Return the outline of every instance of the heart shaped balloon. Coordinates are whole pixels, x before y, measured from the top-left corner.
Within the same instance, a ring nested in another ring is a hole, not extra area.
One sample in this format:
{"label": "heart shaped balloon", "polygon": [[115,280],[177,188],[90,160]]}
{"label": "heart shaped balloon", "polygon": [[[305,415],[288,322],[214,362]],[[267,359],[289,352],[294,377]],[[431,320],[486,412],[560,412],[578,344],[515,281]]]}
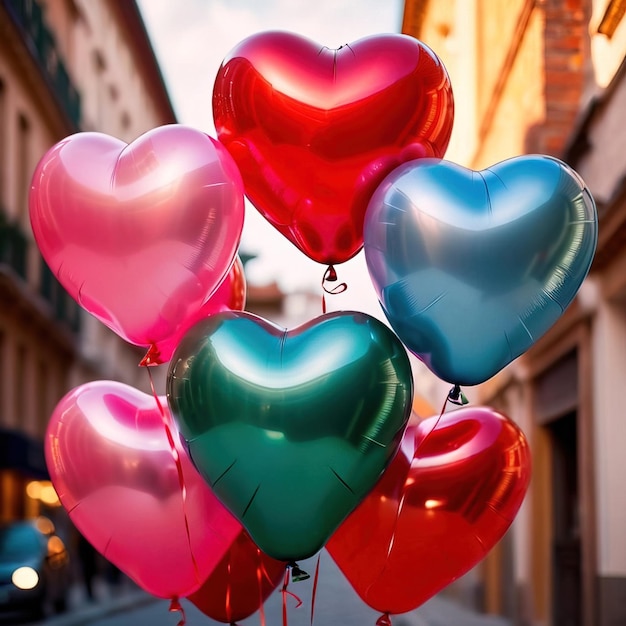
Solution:
{"label": "heart shaped balloon", "polygon": [[243,264],[238,256],[237,256],[227,276],[210,298],[198,309],[185,319],[173,336],[163,341],[153,344],[140,365],[158,365],[168,362],[177,346],[190,328],[199,321],[218,312],[230,310],[243,310],[245,306],[247,288]]}
{"label": "heart shaped balloon", "polygon": [[31,224],[36,241],[45,260],[62,285],[78,303],[127,341],[137,345],[150,346],[173,336],[187,318],[200,308],[226,276],[236,255],[244,220],[243,185],[235,163],[221,144],[202,132],[181,125],[169,125],[153,129],[128,145],[108,135],[89,132],[75,134],[53,146],[40,161],[33,176],[29,200]]}
{"label": "heart shaped balloon", "polygon": [[241,526],[214,496],[192,464],[180,441],[166,406],[162,415],[155,398],[121,383],[110,381],[97,381],[77,387],[60,401],[50,419],[45,440],[46,463],[54,486],[73,523],[93,546],[145,590],[159,597],[175,598],[189,594],[199,588],[219,563],[241,531]]}
{"label": "heart shaped balloon", "polygon": [[224,60],[216,78],[213,95],[213,112],[217,134],[238,164],[244,180],[246,194],[256,208],[276,228],[310,258],[324,264],[340,263],[353,257],[363,246],[363,215],[370,197],[383,178],[400,163],[419,157],[443,156],[449,140],[453,121],[453,101],[449,78],[441,61],[428,47],[412,37],[397,34],[375,35],[333,50],[292,33],[272,31],[253,35],[236,46]]}
{"label": "heart shaped balloon", "polygon": [[218,497],[242,523],[258,546],[267,554],[278,560],[291,561],[312,556],[322,547],[333,531],[374,485],[398,448],[411,410],[412,380],[410,364],[404,347],[388,327],[366,314],[353,312],[327,314],[289,331],[246,312],[223,312],[195,325],[178,347],[171,360],[167,383],[167,398],[194,463]]}
{"label": "heart shaped balloon", "polygon": [[201,588],[187,598],[207,616],[222,623],[233,624],[248,617],[257,611],[278,585],[283,580],[287,564],[267,556],[256,546],[248,534],[242,529],[240,534]]}
{"label": "heart shaped balloon", "polygon": [[521,506],[531,475],[531,460],[529,447],[522,432],[516,424],[501,414],[487,407],[459,409],[408,427],[400,451],[374,489],[337,530],[327,544],[328,551],[361,598],[371,607],[384,613],[403,613],[414,609],[481,561],[506,532]]}
{"label": "heart shaped balloon", "polygon": [[591,265],[597,241],[597,217],[594,201],[578,174],[556,158],[534,155],[507,160],[481,171],[473,171],[445,161],[426,159],[403,165],[390,174],[372,198],[367,211],[364,231],[366,264],[386,316],[403,343],[439,377],[454,384],[472,385],[484,382],[533,345],[554,324],[574,298]]}

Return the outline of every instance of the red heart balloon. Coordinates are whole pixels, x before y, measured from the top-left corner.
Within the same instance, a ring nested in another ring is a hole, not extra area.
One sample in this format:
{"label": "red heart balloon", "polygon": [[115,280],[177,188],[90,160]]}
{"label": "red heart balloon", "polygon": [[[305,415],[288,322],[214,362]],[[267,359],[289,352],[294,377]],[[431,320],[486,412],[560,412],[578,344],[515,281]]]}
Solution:
{"label": "red heart balloon", "polygon": [[442,157],[450,139],[453,117],[453,102],[450,82],[443,64],[429,48],[414,38],[396,34],[371,36],[333,50],[289,32],[266,32],[246,38],[225,57],[214,84],[213,111],[217,134],[240,167],[247,196],[264,217],[311,259],[324,264],[340,263],[353,257],[362,247],[364,214],[370,197],[386,175],[402,162],[421,157]]}
{"label": "red heart balloon", "polygon": [[187,598],[207,616],[217,621],[229,624],[240,621],[255,613],[283,579],[287,563],[273,559],[262,552],[254,543],[248,534],[242,529],[240,534],[201,588]]}
{"label": "red heart balloon", "polygon": [[126,385],[112,381],[97,381],[76,387],[59,402],[49,422],[45,442],[46,462],[52,481],[62,503],[76,527],[98,551],[123,571],[146,591],[163,598],[173,598],[186,595],[198,589],[228,551],[241,530],[241,525],[220,503],[193,466],[171,421],[165,398],[160,398],[164,416],[159,409],[155,398]]}
{"label": "red heart balloon", "polygon": [[478,563],[507,531],[522,503],[531,476],[531,460],[529,446],[517,424],[488,407],[459,409],[408,427],[400,451],[375,488],[342,524],[327,544],[329,553],[362,599],[371,607],[383,613],[403,613],[414,609]]}
{"label": "red heart balloon", "polygon": [[104,134],[89,132],[75,134],[54,145],[40,161],[33,176],[29,200],[30,217],[34,235],[42,255],[60,282],[76,301],[125,340],[136,345],[150,346],[173,336],[188,317],[198,310],[224,280],[235,258],[243,226],[244,214],[243,183],[235,163],[222,144],[200,131],[180,125],[168,125],[153,129],[129,144]]}

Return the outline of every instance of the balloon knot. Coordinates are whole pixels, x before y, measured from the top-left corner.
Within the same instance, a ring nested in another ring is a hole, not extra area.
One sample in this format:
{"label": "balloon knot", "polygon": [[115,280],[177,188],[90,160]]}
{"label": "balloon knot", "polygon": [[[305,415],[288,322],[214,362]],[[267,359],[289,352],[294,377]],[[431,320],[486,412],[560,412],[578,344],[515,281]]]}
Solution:
{"label": "balloon knot", "polygon": [[[340,283],[331,288],[325,284],[328,283],[336,283],[338,279],[336,271],[333,265],[329,265],[324,273],[321,284],[324,292],[331,295],[336,295],[345,292],[348,287],[346,282]],[[322,312],[326,314],[326,303],[324,295],[322,295]]]}
{"label": "balloon knot", "polygon": [[392,624],[390,616],[388,613],[384,613],[386,614],[381,615],[376,622],[376,626],[392,626]]}
{"label": "balloon knot", "polygon": [[181,618],[177,625],[178,626],[185,626],[186,622],[185,612],[177,597],[172,597],[169,608],[169,612],[180,612]]}
{"label": "balloon knot", "polygon": [[295,562],[292,561],[287,564],[287,567],[291,569],[291,579],[293,582],[297,582],[306,580],[310,578],[310,575],[305,571],[300,568]]}
{"label": "balloon knot", "polygon": [[324,281],[332,282],[336,282],[338,279],[336,271],[333,265],[329,265],[325,273],[324,277]]}
{"label": "balloon knot", "polygon": [[145,355],[140,362],[138,367],[144,367],[157,366],[162,363],[161,359],[161,355],[159,350],[154,343],[149,348]]}
{"label": "balloon knot", "polygon": [[462,391],[460,386],[457,384],[451,389],[448,395],[448,401],[453,404],[463,406],[469,403],[468,399]]}

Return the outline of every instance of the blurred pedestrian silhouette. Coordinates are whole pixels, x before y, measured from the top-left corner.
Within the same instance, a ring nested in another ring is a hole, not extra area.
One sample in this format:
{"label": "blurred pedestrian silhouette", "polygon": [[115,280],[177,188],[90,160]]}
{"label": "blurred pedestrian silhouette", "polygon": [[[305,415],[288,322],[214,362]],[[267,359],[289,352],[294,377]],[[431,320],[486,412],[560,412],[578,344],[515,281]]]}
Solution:
{"label": "blurred pedestrian silhouette", "polygon": [[87,595],[90,600],[94,599],[94,591],[93,584],[97,568],[97,552],[85,537],[80,533],[78,544],[78,552],[82,570],[83,578]]}

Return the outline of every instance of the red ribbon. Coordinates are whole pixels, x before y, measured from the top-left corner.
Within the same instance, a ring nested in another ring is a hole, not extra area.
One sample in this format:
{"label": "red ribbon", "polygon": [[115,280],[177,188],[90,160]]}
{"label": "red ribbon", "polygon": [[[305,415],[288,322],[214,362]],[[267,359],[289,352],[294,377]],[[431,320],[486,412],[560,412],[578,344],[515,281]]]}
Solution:
{"label": "red ribbon", "polygon": [[260,550],[257,546],[257,554],[259,561],[256,572],[257,574],[257,578],[259,594],[259,600],[260,622],[261,626],[266,626],[266,622],[264,610],[264,602],[263,593],[262,578],[264,573],[266,577],[269,581],[270,580],[266,570],[265,570],[262,559]]}
{"label": "red ribbon", "polygon": [[283,586],[281,591],[282,595],[282,606],[283,622],[283,626],[288,626],[287,605],[287,600],[286,596],[289,595],[295,599],[297,603],[295,609],[299,608],[302,604],[302,600],[295,594],[288,590],[288,586],[290,579],[290,569],[288,565],[285,570],[285,574],[284,579]]}
{"label": "red ribbon", "polygon": [[319,574],[320,560],[321,554],[318,554],[318,557],[314,577],[313,582],[311,604],[311,609],[310,620],[311,626],[313,626],[315,605],[317,588]]}
{"label": "red ribbon", "polygon": [[416,429],[416,436],[414,458],[416,457],[419,450],[437,427],[444,413],[445,413],[448,402],[461,405],[468,403],[458,385],[455,385],[448,393],[444,401],[439,415],[433,427],[418,445],[417,439],[418,429]]}
{"label": "red ribbon", "polygon": [[155,344],[151,344],[148,350],[145,355],[140,362],[138,366],[142,367],[157,366],[161,363],[160,358],[160,352]]}
{"label": "red ribbon", "polygon": [[[189,550],[196,577],[200,579],[199,569],[192,548],[190,531],[188,517],[186,511],[186,501],[187,493],[182,466],[179,454],[174,442],[168,418],[156,392],[152,375],[151,370],[147,368],[152,393],[159,409],[171,452],[177,471],[181,493],[183,514]],[[184,611],[183,613],[183,621],[184,619]]]}
{"label": "red ribbon", "polygon": [[[437,427],[446,409],[448,402],[455,402],[461,392],[459,387],[455,386],[447,395],[442,406],[440,413],[434,425],[420,443],[417,440],[418,429],[415,430],[415,443],[414,458],[416,458],[419,450]],[[402,490],[399,504],[394,524],[394,528],[389,541],[387,552],[387,558],[389,558],[394,545],[397,528],[404,504],[408,486],[405,480]]]}
{"label": "red ribbon", "polygon": [[171,601],[169,608],[169,612],[181,612],[181,619],[176,626],[185,626],[186,622],[186,618],[184,610],[177,597],[173,597]]}
{"label": "red ribbon", "polygon": [[[336,295],[342,293],[347,290],[347,283],[340,283],[331,289],[326,286],[326,282],[336,282],[338,279],[336,271],[333,265],[329,265],[326,270],[323,276],[321,285],[324,292],[332,295]],[[324,315],[326,312],[326,300],[324,295],[322,295],[322,311]]]}
{"label": "red ribbon", "polygon": [[225,603],[226,615],[229,623],[232,623],[231,597],[231,562],[229,557],[227,568],[227,585],[225,599]]}

